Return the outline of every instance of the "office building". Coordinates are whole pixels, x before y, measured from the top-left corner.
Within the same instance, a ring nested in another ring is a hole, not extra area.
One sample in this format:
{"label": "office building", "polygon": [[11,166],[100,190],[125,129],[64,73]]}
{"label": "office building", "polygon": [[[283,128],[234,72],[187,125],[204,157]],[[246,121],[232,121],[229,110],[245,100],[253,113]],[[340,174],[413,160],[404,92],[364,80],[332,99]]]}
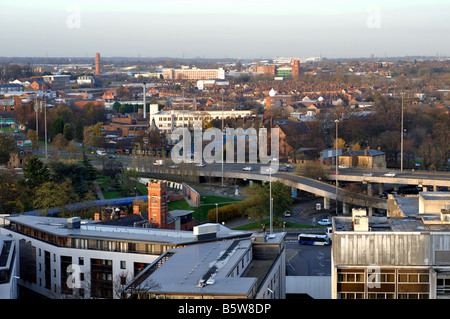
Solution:
{"label": "office building", "polygon": [[206,69],[192,68],[182,67],[181,69],[177,69],[169,68],[162,70],[162,75],[164,79],[187,80],[205,80],[214,79],[225,80],[225,70],[221,68],[217,69]]}
{"label": "office building", "polygon": [[351,217],[333,217],[332,258],[332,299],[450,299],[450,192],[424,192],[414,196],[389,196],[387,217],[370,217],[362,210],[354,210]]}
{"label": "office building", "polygon": [[17,273],[18,270],[17,263],[18,252],[15,243],[15,241],[11,238],[0,234],[0,299],[13,299],[17,298]]}

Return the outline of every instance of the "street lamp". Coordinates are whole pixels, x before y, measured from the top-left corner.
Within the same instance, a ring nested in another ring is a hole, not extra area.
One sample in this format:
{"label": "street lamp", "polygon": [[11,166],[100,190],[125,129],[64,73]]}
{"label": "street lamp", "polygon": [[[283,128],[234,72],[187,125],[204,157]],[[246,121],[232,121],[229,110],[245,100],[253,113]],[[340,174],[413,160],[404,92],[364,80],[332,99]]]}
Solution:
{"label": "street lamp", "polygon": [[214,204],[216,205],[216,223],[218,223],[218,203]]}
{"label": "street lamp", "polygon": [[338,126],[339,120],[337,119],[335,120],[336,132],[335,143],[335,147],[336,155],[335,153],[336,158],[335,165],[336,169],[335,174],[335,178],[336,196],[336,217],[338,214]]}

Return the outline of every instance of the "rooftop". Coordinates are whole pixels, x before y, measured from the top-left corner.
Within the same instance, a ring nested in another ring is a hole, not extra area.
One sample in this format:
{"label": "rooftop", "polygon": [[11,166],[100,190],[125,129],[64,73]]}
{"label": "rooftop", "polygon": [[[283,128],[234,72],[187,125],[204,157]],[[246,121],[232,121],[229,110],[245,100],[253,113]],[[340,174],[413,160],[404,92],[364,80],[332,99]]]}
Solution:
{"label": "rooftop", "polygon": [[[63,237],[84,238],[95,238],[109,240],[117,240],[147,242],[155,242],[175,244],[186,244],[199,241],[193,231],[187,231],[151,228],[116,226],[118,225],[104,225],[97,221],[89,220],[81,220],[79,228],[73,227],[71,228],[69,224],[71,219],[60,218],[56,217],[49,217],[22,215],[4,217],[9,221],[19,224],[57,236]],[[250,233],[239,231],[234,231],[220,224],[215,238],[226,238],[243,236]]]}
{"label": "rooftop", "polygon": [[218,295],[249,296],[254,288],[262,281],[273,263],[274,258],[257,259],[253,252],[253,260],[248,266],[243,273],[237,276],[229,276],[251,248],[259,243],[279,245],[284,239],[284,232],[267,236],[255,236],[251,238],[228,240],[188,246],[167,251],[167,256],[162,256],[151,265],[150,265],[128,287],[149,293],[159,294]]}

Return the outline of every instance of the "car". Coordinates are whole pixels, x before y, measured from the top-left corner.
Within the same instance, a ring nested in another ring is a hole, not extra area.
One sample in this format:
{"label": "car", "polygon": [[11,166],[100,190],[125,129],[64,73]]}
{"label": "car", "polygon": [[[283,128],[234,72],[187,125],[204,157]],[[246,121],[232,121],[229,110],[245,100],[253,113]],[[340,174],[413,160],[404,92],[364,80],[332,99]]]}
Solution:
{"label": "car", "polygon": [[389,173],[385,173],[384,176],[391,177],[395,177],[396,175],[396,173],[394,172],[387,172]]}
{"label": "car", "polygon": [[349,166],[341,164],[341,165],[338,166],[339,168],[344,169],[348,169],[349,167]]}
{"label": "car", "polygon": [[290,217],[292,214],[293,213],[289,210],[287,210],[284,212],[284,216],[286,217]]}
{"label": "car", "polygon": [[250,166],[246,166],[248,167],[245,167],[241,170],[246,171],[251,171],[254,169]]}
{"label": "car", "polygon": [[329,174],[334,175],[338,175],[341,173],[334,171],[333,171]]}
{"label": "car", "polygon": [[330,219],[323,219],[319,221],[316,223],[322,226],[328,226],[332,225],[332,223]]}
{"label": "car", "polygon": [[108,158],[110,159],[114,159],[117,158],[113,155],[108,155]]}
{"label": "car", "polygon": [[101,150],[97,150],[96,153],[96,154],[101,156],[105,156],[108,154],[106,152]]}
{"label": "car", "polygon": [[206,164],[202,162],[203,163],[198,163],[194,166],[200,167],[202,167],[206,166]]}
{"label": "car", "polygon": [[373,173],[369,172],[365,172],[364,171],[363,176],[373,176]]}

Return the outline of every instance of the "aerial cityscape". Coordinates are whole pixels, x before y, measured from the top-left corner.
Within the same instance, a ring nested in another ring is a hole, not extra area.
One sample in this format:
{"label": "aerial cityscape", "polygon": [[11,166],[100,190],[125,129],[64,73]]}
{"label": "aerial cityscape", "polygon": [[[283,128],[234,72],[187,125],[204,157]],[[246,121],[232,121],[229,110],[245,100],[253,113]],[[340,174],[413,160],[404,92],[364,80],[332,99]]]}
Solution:
{"label": "aerial cityscape", "polygon": [[[275,316],[272,300],[415,299],[450,299],[450,76],[448,3],[436,0],[426,4],[398,1],[365,4],[347,1],[339,5],[325,0],[322,7],[301,1],[220,1],[212,3],[200,1],[132,1],[103,4],[78,1],[55,3],[49,1],[1,3],[3,30],[16,23],[15,32],[1,34],[0,63],[0,299],[46,300],[57,299],[183,299],[175,313],[187,315],[261,314]],[[229,303],[219,307],[188,303],[187,299],[259,300],[251,304]],[[23,28],[23,21],[30,20],[39,15],[38,37]]]}

